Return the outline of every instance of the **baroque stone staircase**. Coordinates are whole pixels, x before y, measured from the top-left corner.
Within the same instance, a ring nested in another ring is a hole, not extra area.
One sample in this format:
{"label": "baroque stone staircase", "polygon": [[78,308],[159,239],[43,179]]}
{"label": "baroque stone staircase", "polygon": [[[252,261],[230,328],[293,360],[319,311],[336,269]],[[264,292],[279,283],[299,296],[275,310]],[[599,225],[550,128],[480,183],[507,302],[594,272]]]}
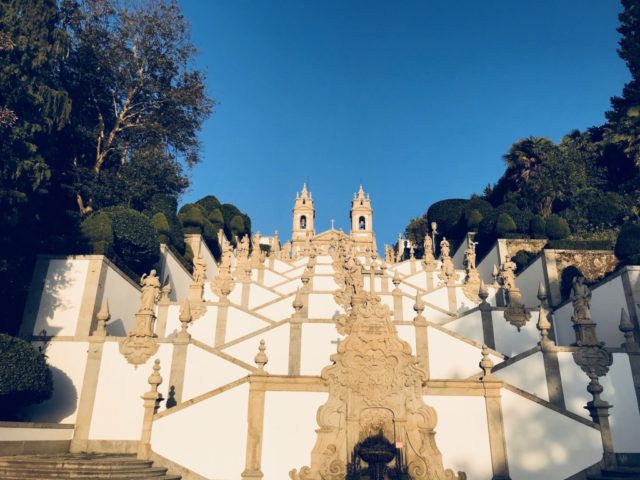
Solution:
{"label": "baroque stone staircase", "polygon": [[63,479],[72,478],[78,480],[99,479],[122,480],[143,480],[147,479],[160,480],[181,480],[180,476],[167,474],[167,468],[153,467],[153,461],[138,460],[132,455],[102,454],[61,454],[59,455],[32,455],[0,457],[0,479],[14,480],[35,479]]}

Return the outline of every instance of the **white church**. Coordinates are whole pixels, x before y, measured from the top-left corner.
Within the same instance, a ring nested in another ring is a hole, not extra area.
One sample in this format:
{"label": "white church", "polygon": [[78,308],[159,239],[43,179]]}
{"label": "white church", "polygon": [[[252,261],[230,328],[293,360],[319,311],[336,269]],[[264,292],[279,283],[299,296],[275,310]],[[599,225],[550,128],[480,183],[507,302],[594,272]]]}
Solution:
{"label": "white church", "polygon": [[[283,245],[274,237],[269,253],[260,250],[260,236],[231,243],[221,237],[223,255],[218,264],[200,235],[186,236],[195,256],[193,275],[162,245],[159,267],[138,281],[127,276],[103,255],[39,256],[20,332],[45,352],[54,377],[54,397],[27,410],[27,422],[0,424],[0,478],[51,478],[15,476],[9,456],[44,454],[46,458],[87,454],[130,454],[159,468],[158,478],[237,480],[448,479],[499,480],[640,478],[640,266],[616,267],[612,252],[543,249],[545,241],[500,239],[477,263],[472,235],[454,252],[441,242],[441,255],[434,257],[434,237],[425,238],[425,258],[377,253],[371,200],[361,187],[350,202],[351,230],[315,232],[315,200],[305,186],[294,201],[291,239]],[[559,283],[564,267],[578,265],[592,287],[575,281],[570,300],[563,300]],[[511,257],[522,248],[537,254],[534,261],[517,275]],[[134,478],[104,473],[103,478]]]}

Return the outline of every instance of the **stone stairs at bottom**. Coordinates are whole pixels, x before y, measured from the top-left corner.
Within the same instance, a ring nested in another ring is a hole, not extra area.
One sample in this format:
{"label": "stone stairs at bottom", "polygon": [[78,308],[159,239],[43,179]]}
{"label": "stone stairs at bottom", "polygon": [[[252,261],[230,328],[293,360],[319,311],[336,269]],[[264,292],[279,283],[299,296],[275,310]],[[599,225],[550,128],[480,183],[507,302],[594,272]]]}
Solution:
{"label": "stone stairs at bottom", "polygon": [[631,479],[636,480],[640,480],[640,467],[623,466],[621,467],[617,467],[605,468],[601,470],[599,474],[591,475],[587,476],[588,480],[629,480]]}
{"label": "stone stairs at bottom", "polygon": [[37,480],[62,479],[72,478],[76,480],[102,479],[117,480],[181,480],[180,476],[167,474],[167,468],[159,467],[154,467],[152,461],[138,460],[132,455],[102,454],[62,454],[58,455],[28,455],[0,457],[0,479],[12,480],[25,479]]}

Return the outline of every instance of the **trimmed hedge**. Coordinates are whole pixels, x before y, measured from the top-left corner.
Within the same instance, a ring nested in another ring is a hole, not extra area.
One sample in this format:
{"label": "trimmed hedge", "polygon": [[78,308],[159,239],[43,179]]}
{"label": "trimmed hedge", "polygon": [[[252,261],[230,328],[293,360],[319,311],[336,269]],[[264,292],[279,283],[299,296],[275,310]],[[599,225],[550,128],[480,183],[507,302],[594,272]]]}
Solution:
{"label": "trimmed hedge", "polygon": [[41,402],[51,397],[53,390],[52,374],[46,363],[44,355],[34,349],[32,345],[24,340],[1,333],[0,335],[0,419],[13,420],[19,409],[28,405]]}
{"label": "trimmed hedge", "polygon": [[158,260],[160,240],[150,219],[142,213],[123,206],[117,206],[104,209],[102,210],[110,216],[112,222],[114,238],[113,249],[115,254],[132,270],[139,275],[149,271]]}
{"label": "trimmed hedge", "polygon": [[561,240],[566,238],[571,234],[570,229],[567,221],[563,218],[556,215],[550,215],[546,222],[546,233],[548,238],[552,240]]}
{"label": "trimmed hedge", "polygon": [[542,216],[538,215],[534,215],[531,219],[530,224],[529,231],[532,238],[537,239],[542,239],[546,238],[546,221]]}
{"label": "trimmed hedge", "polygon": [[170,226],[166,217],[164,213],[158,212],[152,216],[151,220],[154,227],[159,236],[160,243],[169,244],[170,242],[170,235],[171,231]]}
{"label": "trimmed hedge", "polygon": [[98,211],[84,220],[80,226],[81,232],[84,237],[92,247],[92,253],[99,254],[106,254],[113,243],[114,239],[111,217],[103,211]]}
{"label": "trimmed hedge", "polygon": [[622,263],[627,264],[640,265],[640,224],[631,223],[627,223],[622,226],[615,245],[615,253],[617,257]]}
{"label": "trimmed hedge", "polygon": [[467,223],[466,221],[467,230],[477,232],[479,225],[483,218],[482,214],[478,209],[473,209],[467,215],[466,213],[466,217]]}
{"label": "trimmed hedge", "polygon": [[508,234],[515,232],[517,229],[516,223],[510,215],[506,213],[500,213],[497,218],[495,226],[495,232],[498,237],[503,237]]}

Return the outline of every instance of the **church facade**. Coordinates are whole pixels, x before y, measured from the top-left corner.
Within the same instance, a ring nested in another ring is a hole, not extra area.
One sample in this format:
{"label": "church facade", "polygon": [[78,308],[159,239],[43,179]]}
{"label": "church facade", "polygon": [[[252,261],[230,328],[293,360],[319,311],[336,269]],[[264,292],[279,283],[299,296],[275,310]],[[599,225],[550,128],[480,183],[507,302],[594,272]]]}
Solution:
{"label": "church facade", "polygon": [[[425,257],[404,259],[388,250],[378,257],[371,202],[361,187],[352,200],[350,233],[332,229],[316,234],[314,200],[306,185],[295,199],[291,240],[263,254],[259,236],[232,244],[222,237],[222,259],[216,261],[200,234],[186,237],[196,256],[191,273],[162,245],[159,266],[141,279],[131,279],[103,256],[39,257],[21,332],[46,353],[54,378],[53,398],[26,411],[29,426],[0,427],[0,448],[35,452],[44,445],[51,451],[135,453],[189,479],[337,480],[362,478],[463,479],[585,479],[631,466],[640,459],[640,350],[638,346],[640,266],[615,267],[611,252],[542,249],[540,241],[500,239],[483,259],[476,259],[472,236],[454,252],[444,238],[425,237]],[[576,280],[570,299],[562,298],[561,272],[570,265],[579,265],[592,286]],[[517,271],[510,257],[525,247],[539,253],[524,271]],[[432,244],[440,241],[442,256],[434,258]]]}

